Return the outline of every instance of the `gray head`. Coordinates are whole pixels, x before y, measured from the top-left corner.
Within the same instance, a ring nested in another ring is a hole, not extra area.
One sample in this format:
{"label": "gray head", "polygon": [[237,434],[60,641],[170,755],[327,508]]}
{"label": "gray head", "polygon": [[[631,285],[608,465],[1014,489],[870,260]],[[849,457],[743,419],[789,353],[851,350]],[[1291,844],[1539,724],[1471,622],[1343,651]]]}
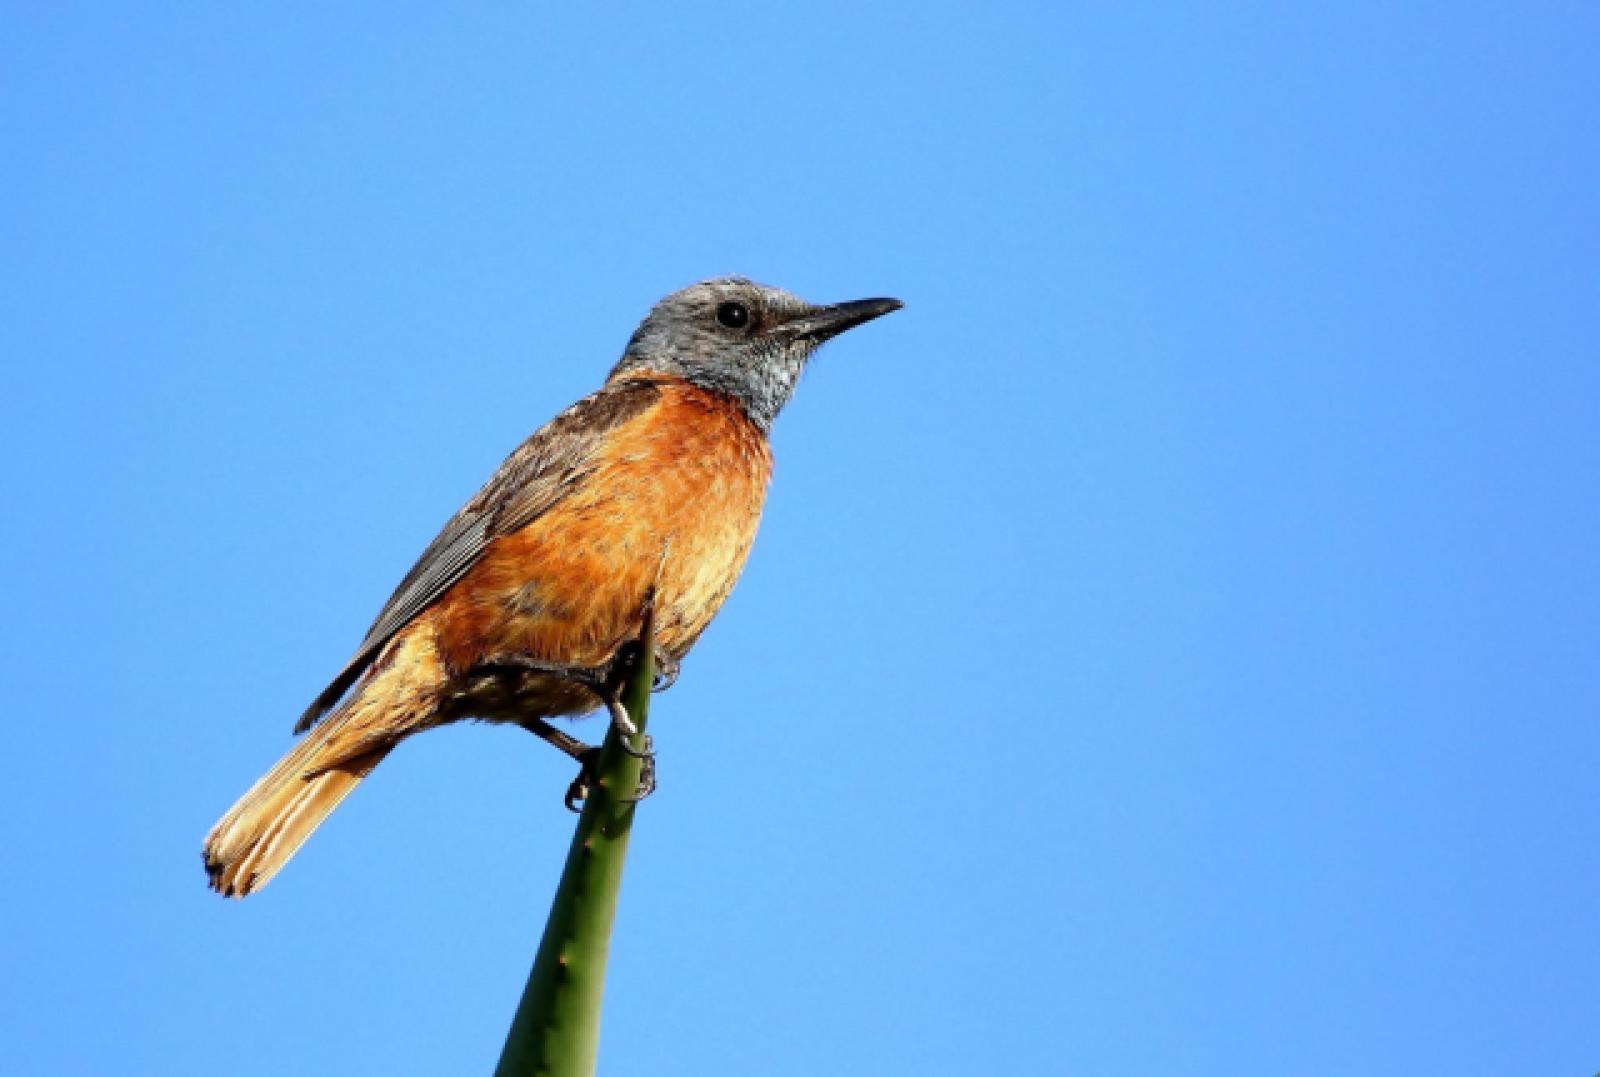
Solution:
{"label": "gray head", "polygon": [[702,387],[736,398],[753,421],[766,430],[792,394],[804,365],[820,344],[838,334],[903,306],[896,299],[870,299],[818,307],[786,292],[738,277],[698,282],[661,300],[638,327],[610,377],[641,371],[674,374]]}

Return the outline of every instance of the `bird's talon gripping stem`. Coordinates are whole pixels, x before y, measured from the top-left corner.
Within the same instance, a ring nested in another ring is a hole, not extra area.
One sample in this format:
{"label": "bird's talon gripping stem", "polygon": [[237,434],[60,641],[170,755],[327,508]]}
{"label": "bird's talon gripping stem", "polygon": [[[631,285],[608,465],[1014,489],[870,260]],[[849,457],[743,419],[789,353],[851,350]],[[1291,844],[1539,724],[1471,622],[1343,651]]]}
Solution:
{"label": "bird's talon gripping stem", "polygon": [[593,747],[588,749],[579,756],[580,770],[569,786],[564,798],[564,803],[568,810],[576,814],[581,812],[583,802],[587,799],[598,780],[597,773],[601,750]]}
{"label": "bird's talon gripping stem", "polygon": [[645,733],[645,750],[642,759],[638,785],[633,795],[621,799],[625,803],[639,803],[651,795],[657,789],[657,775],[652,737]]}
{"label": "bird's talon gripping stem", "polygon": [[[579,757],[580,771],[569,786],[564,798],[565,806],[574,813],[580,813],[583,805],[599,782],[597,773],[601,750],[597,748],[590,748]],[[655,757],[652,739],[647,733],[644,737],[645,749],[639,756],[642,761],[638,785],[632,796],[617,798],[624,803],[639,803],[652,794],[657,788]]]}

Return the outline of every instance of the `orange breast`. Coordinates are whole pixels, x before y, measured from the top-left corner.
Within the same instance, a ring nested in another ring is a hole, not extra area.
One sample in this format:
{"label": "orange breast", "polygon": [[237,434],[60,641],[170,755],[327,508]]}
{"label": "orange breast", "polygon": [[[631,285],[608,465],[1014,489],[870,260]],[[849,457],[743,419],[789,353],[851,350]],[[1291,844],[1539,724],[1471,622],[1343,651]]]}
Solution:
{"label": "orange breast", "polygon": [[772,464],[766,437],[731,401],[679,381],[662,382],[659,402],[611,434],[593,475],[530,526],[495,541],[478,564],[430,612],[437,648],[453,674],[499,655],[524,654],[550,661],[588,665],[600,663],[638,632],[643,605],[653,584],[656,589],[657,641],[674,656],[686,652],[725,601],[745,563],[757,529]]}

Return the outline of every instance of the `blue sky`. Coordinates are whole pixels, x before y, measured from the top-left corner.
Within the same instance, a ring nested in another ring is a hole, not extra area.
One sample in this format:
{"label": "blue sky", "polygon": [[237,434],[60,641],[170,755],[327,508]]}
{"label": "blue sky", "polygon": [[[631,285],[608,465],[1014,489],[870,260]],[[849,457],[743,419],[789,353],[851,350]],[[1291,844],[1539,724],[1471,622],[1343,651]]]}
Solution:
{"label": "blue sky", "polygon": [[597,383],[653,300],[694,279],[738,271],[821,300],[897,294],[907,309],[828,346],[775,431],[778,472],[751,567],[653,718],[663,783],[638,824],[615,941],[600,1065],[605,1073],[1592,1073],[1600,1061],[1599,571],[1597,567],[1600,84],[1593,5],[973,5],[569,7],[12,8],[0,46],[1,425],[12,613],[0,628],[9,684],[0,1022],[10,1073],[485,1073],[516,1003],[569,834],[566,762],[518,730],[462,726],[399,750],[258,898],[225,904],[204,889],[198,844],[215,817],[292,742],[288,730],[436,528],[522,437]]}

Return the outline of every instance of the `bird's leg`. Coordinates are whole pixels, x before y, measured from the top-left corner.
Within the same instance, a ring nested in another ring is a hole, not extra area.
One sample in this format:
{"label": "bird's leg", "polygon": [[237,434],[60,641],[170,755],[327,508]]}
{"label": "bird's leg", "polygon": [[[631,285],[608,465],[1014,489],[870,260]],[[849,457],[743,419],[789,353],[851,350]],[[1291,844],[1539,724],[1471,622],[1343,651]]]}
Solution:
{"label": "bird's leg", "polygon": [[[582,801],[586,799],[595,780],[595,774],[601,750],[573,737],[539,717],[530,717],[519,723],[525,728],[580,763],[580,770],[569,786],[564,798],[565,805],[571,811],[578,812]],[[641,787],[645,784],[641,774]]]}
{"label": "bird's leg", "polygon": [[[611,658],[595,666],[549,662],[522,655],[499,655],[489,662],[474,668],[473,672],[499,673],[513,671],[549,674],[582,686],[596,695],[607,709],[612,726],[618,731],[621,749],[637,758],[647,758],[648,748],[643,751],[634,748],[632,742],[638,735],[638,731],[621,700],[622,688],[628,673],[633,667],[638,648],[637,640],[622,645]],[[662,671],[675,678],[675,662]]]}
{"label": "bird's leg", "polygon": [[[627,662],[631,660],[631,651],[625,659],[622,649],[618,654],[606,662],[596,666],[582,666],[574,664],[546,662],[519,655],[501,656],[474,669],[490,672],[510,669],[551,674],[580,684],[601,696],[603,684],[613,679],[626,679],[619,676]],[[671,655],[658,644],[652,646],[655,671],[652,683],[652,693],[664,692],[675,684],[681,669],[681,661]]]}
{"label": "bird's leg", "polygon": [[[566,807],[575,813],[581,810],[581,804],[588,796],[597,779],[596,774],[601,750],[573,737],[541,718],[525,719],[520,725],[580,763],[580,771],[569,786],[564,798]],[[637,803],[651,795],[657,787],[655,760],[652,740],[647,733],[638,786],[633,795],[622,799],[626,802]]]}
{"label": "bird's leg", "polygon": [[588,754],[598,751],[595,747],[575,738],[539,717],[529,717],[518,723],[531,732],[575,760],[582,762]]}
{"label": "bird's leg", "polygon": [[612,672],[596,690],[608,711],[612,727],[616,730],[620,747],[629,754],[638,758],[646,758],[649,753],[648,744],[643,751],[633,749],[633,740],[639,736],[639,730],[628,713],[621,697],[625,681],[638,660],[639,644],[632,641],[623,645],[607,664]]}

